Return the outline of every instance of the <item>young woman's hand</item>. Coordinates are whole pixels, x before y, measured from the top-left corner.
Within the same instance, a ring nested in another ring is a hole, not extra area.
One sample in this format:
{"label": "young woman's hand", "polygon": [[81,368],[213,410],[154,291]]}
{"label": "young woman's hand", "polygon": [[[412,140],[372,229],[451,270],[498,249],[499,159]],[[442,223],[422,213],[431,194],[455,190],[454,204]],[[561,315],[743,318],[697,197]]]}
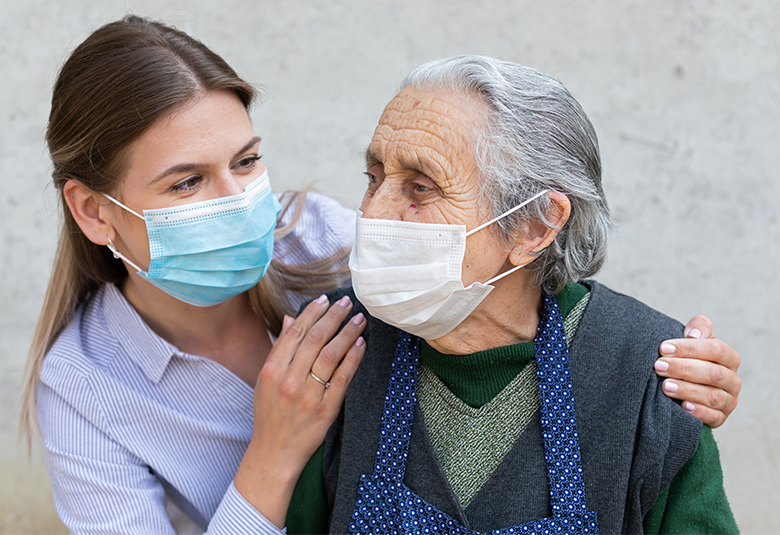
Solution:
{"label": "young woman's hand", "polygon": [[683,408],[712,428],[721,426],[737,405],[742,382],[737,373],[740,363],[740,355],[729,346],[715,337],[712,328],[712,322],[705,316],[696,316],[689,322],[684,331],[685,338],[664,341],[660,347],[661,358],[656,361],[655,366],[656,374],[667,378],[663,384],[664,393],[671,398],[681,400]]}
{"label": "young woman's hand", "polygon": [[347,318],[353,304],[346,296],[331,306],[324,295],[307,306],[297,319],[285,318],[282,332],[273,347],[258,377],[254,399],[255,414],[253,436],[234,480],[235,487],[247,501],[278,527],[283,527],[292,492],[302,470],[311,456],[322,443],[328,429],[340,411],[348,384],[354,376],[365,352],[365,343],[361,335],[367,323],[362,314],[356,314],[339,333],[338,328]]}

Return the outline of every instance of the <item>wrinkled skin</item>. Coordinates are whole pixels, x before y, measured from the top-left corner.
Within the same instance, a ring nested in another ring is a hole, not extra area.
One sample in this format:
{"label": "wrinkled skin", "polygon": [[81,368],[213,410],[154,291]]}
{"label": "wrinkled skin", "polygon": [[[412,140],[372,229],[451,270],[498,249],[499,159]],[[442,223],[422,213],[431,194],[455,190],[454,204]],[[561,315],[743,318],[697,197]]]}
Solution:
{"label": "wrinkled skin", "polygon": [[[469,135],[481,122],[486,110],[482,102],[456,94],[436,90],[407,87],[388,104],[381,117],[367,152],[368,187],[361,206],[363,217],[430,223],[464,224],[469,230],[489,220],[488,211],[478,203],[478,168],[471,149],[472,141]],[[660,348],[661,357],[655,366],[658,374],[669,378],[664,383],[664,392],[670,397],[681,400],[685,409],[711,427],[720,427],[737,405],[741,382],[737,374],[740,358],[737,352],[714,336],[711,323],[706,317],[696,316],[685,327],[686,338],[666,341]],[[468,318],[452,332],[437,340],[427,341],[437,350],[451,354],[464,354],[533,339],[542,296],[524,269],[494,284],[496,288]],[[543,249],[554,239],[556,232],[541,225],[530,225],[524,234],[516,236],[516,245],[509,250],[500,247],[491,226],[469,237],[463,263],[462,282],[467,286],[475,281],[484,282],[516,265],[529,261],[533,252]],[[562,225],[568,218],[570,207],[564,195],[550,193],[554,206],[549,218]]]}

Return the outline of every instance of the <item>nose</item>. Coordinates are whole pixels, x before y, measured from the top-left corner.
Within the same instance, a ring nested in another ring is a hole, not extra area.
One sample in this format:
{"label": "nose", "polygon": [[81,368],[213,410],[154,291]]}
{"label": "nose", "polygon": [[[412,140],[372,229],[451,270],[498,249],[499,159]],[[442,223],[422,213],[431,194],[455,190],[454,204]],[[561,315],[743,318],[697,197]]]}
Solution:
{"label": "nose", "polygon": [[217,197],[223,197],[230,196],[242,193],[248,184],[259,177],[264,172],[264,168],[260,168],[259,172],[254,173],[250,176],[231,173],[228,169],[216,177],[214,187],[215,193]]}
{"label": "nose", "polygon": [[362,217],[369,219],[396,220],[403,220],[403,210],[406,205],[404,200],[398,191],[393,191],[391,185],[385,180],[370,197],[367,193],[362,204],[361,209],[363,212]]}

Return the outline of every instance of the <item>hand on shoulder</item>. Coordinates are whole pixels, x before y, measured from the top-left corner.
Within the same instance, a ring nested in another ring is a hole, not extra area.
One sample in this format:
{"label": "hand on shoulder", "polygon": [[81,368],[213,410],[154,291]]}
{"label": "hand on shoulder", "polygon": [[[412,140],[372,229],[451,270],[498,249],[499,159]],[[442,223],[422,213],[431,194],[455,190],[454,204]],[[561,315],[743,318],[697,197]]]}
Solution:
{"label": "hand on shoulder", "polygon": [[736,407],[741,387],[741,380],[738,373],[741,358],[738,352],[722,341],[717,339],[713,331],[712,323],[706,316],[696,316],[688,322],[684,331],[685,338],[664,341],[659,348],[661,357],[657,360],[654,367],[658,375],[669,378],[664,381],[663,388],[665,394],[671,398],[681,400],[683,408],[713,429],[723,424]]}

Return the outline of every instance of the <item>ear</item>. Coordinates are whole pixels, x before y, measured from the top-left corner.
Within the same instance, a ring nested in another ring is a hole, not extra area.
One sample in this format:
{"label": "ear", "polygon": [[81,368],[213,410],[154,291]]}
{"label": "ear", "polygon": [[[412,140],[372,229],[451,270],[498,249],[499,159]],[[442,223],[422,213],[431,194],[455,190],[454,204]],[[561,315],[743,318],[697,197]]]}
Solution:
{"label": "ear", "polygon": [[550,228],[542,222],[537,220],[530,222],[526,230],[526,234],[517,236],[516,244],[510,253],[509,260],[515,266],[532,262],[538,254],[551,244],[568,220],[571,212],[571,206],[569,200],[564,194],[554,191],[549,191],[546,195],[550,198],[551,204],[546,215],[548,221],[555,228]]}
{"label": "ear", "polygon": [[109,239],[115,239],[115,230],[110,218],[104,197],[100,194],[94,192],[76,180],[70,180],[63,186],[63,194],[66,202],[74,219],[89,240],[98,245],[108,245]]}

